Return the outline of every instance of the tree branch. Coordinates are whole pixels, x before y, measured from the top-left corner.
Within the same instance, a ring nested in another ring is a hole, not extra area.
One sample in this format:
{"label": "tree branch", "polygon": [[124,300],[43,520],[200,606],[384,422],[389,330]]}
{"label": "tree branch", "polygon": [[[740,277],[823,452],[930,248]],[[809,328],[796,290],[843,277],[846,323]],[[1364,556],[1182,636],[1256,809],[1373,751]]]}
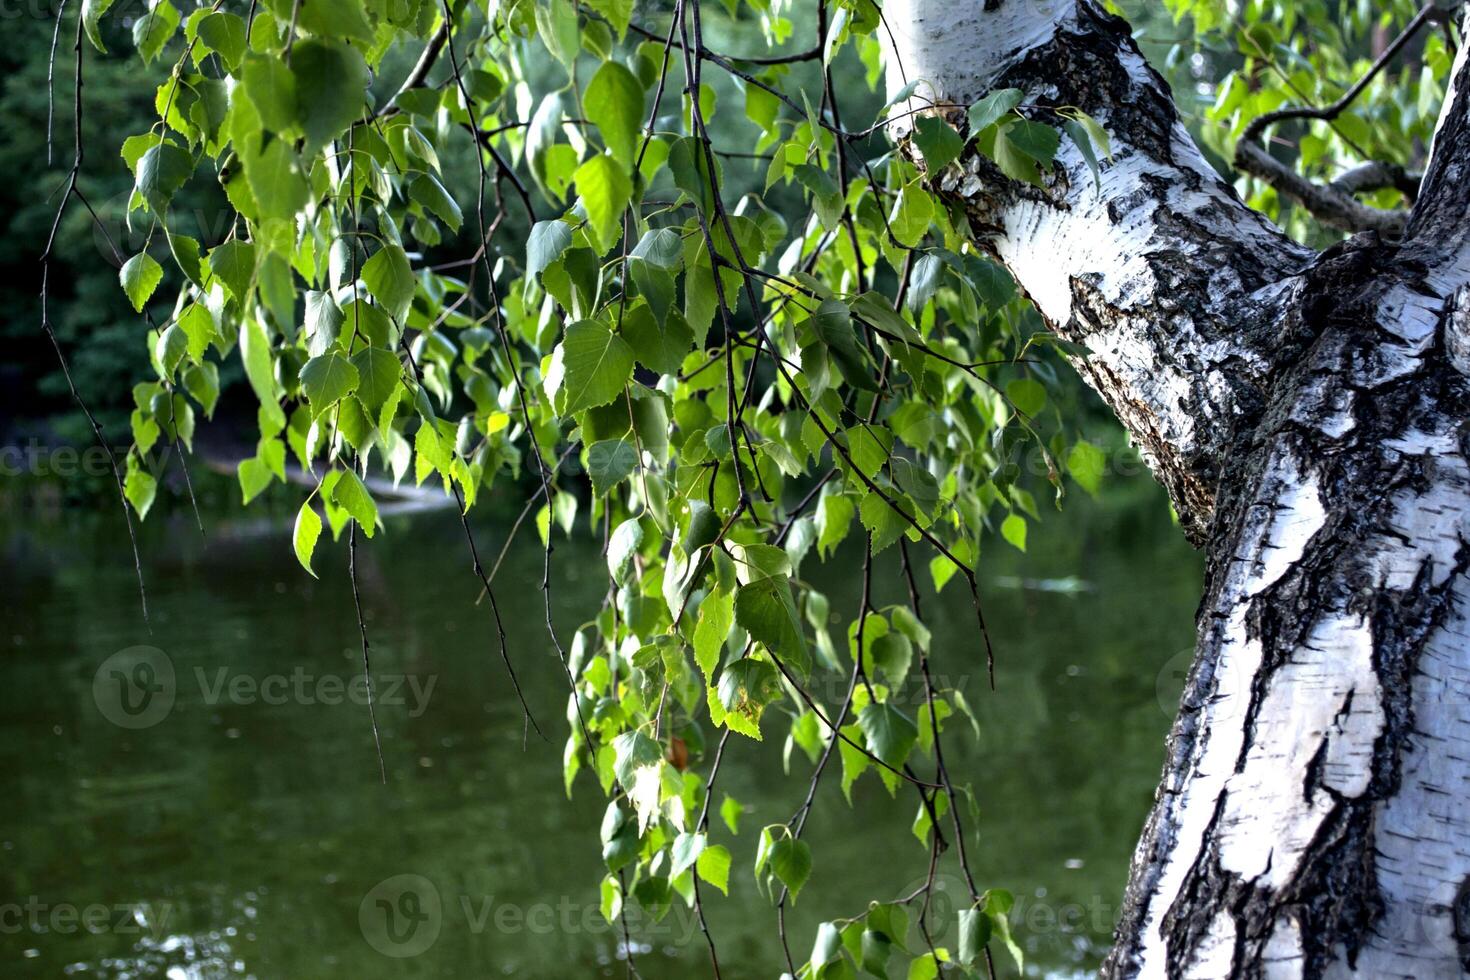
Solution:
{"label": "tree branch", "polygon": [[[1374,231],[1388,238],[1397,238],[1403,235],[1408,222],[1408,211],[1401,209],[1386,210],[1363,204],[1355,199],[1353,191],[1347,190],[1336,181],[1328,185],[1319,184],[1297,173],[1287,164],[1274,158],[1262,145],[1242,137],[1236,148],[1234,164],[1244,172],[1265,181],[1279,193],[1303,207],[1323,224],[1350,233]],[[1384,167],[1389,165],[1373,163],[1369,167]]]}
{"label": "tree branch", "polygon": [[[1408,211],[1400,209],[1386,210],[1370,207],[1354,199],[1356,192],[1385,187],[1404,189],[1409,183],[1402,169],[1388,163],[1369,162],[1325,186],[1294,172],[1288,165],[1272,157],[1259,139],[1272,124],[1297,119],[1330,122],[1350,106],[1425,25],[1444,19],[1434,0],[1428,0],[1404,29],[1391,41],[1369,69],[1340,97],[1327,107],[1288,107],[1258,116],[1248,125],[1237,144],[1234,162],[1239,169],[1267,182],[1280,193],[1307,209],[1311,214],[1326,225],[1348,232],[1374,231],[1390,239],[1402,236],[1408,223]],[[1404,190],[1407,197],[1416,195]]]}

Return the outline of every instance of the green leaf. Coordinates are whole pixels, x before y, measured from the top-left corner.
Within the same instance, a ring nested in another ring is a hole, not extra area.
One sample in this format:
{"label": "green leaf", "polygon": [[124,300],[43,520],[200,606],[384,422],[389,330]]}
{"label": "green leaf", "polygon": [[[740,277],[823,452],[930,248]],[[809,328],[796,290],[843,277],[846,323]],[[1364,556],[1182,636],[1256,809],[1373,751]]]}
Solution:
{"label": "green leaf", "polygon": [[611,924],[619,919],[623,903],[623,898],[619,880],[610,874],[604,877],[600,887],[600,909],[605,921]]}
{"label": "green leaf", "polygon": [[240,75],[240,87],[258,113],[261,124],[274,133],[284,133],[293,127],[297,118],[297,92],[296,79],[291,70],[284,62],[276,58],[253,54],[246,57]]}
{"label": "green leaf", "polygon": [[211,416],[219,396],[220,386],[217,365],[206,362],[194,365],[187,369],[184,376],[185,387],[189,394],[199,402],[207,417]]}
{"label": "green leaf", "polygon": [[1101,189],[1101,174],[1099,162],[1091,141],[1083,127],[1073,119],[1064,119],[1061,124],[1063,129],[1073,141],[1081,153],[1094,178],[1095,189],[1100,193]]}
{"label": "green leaf", "polygon": [[612,743],[615,753],[614,771],[620,785],[627,791],[632,790],[638,770],[663,761],[664,755],[659,743],[638,731],[630,731],[617,736]]}
{"label": "green leaf", "polygon": [[685,833],[678,835],[671,848],[671,865],[668,876],[673,879],[695,864],[705,848],[707,842],[705,834]]}
{"label": "green leaf", "polygon": [[935,980],[939,977],[941,967],[935,954],[926,952],[911,962],[908,974],[908,980]]}
{"label": "green leaf", "polygon": [[411,305],[415,290],[416,281],[405,252],[401,246],[392,243],[382,246],[362,267],[362,279],[368,291],[390,317],[401,326]]}
{"label": "green leaf", "polygon": [[1112,158],[1112,153],[1110,137],[1102,125],[1095,118],[1080,110],[1076,110],[1071,117],[1080,125],[1094,148],[1105,158]]}
{"label": "green leaf", "polygon": [[587,468],[596,496],[606,495],[613,487],[634,471],[639,460],[635,447],[627,441],[619,439],[596,442],[587,449]]}
{"label": "green leaf", "polygon": [[393,352],[381,347],[367,347],[352,356],[351,363],[356,368],[360,381],[356,394],[371,417],[376,417],[383,406],[398,387],[402,376],[402,364]]}
{"label": "green leaf", "polygon": [[866,920],[868,929],[880,936],[889,943],[904,949],[908,930],[908,914],[904,905],[897,903],[875,904],[870,905]]}
{"label": "green leaf", "polygon": [[729,664],[721,675],[717,692],[719,702],[726,712],[724,723],[733,730],[757,740],[761,740],[759,722],[765,705],[778,695],[780,689],[776,669],[767,661],[747,658]]}
{"label": "green leaf", "polygon": [[152,6],[150,12],[137,19],[133,24],[133,39],[145,63],[150,63],[158,57],[176,32],[180,22],[180,16],[176,8],[167,0],[161,0]]}
{"label": "green leaf", "polygon": [[304,328],[308,353],[312,356],[323,354],[337,343],[346,316],[333,298],[331,293],[308,290],[304,297],[305,313]]}
{"label": "green leaf", "polygon": [[861,941],[862,964],[864,971],[883,980],[887,979],[887,965],[892,949],[892,944],[887,937],[869,929],[862,932]]}
{"label": "green leaf", "polygon": [[960,964],[968,967],[976,965],[980,960],[991,935],[991,923],[989,918],[981,909],[971,908],[958,911],[959,928],[958,957]]}
{"label": "green leaf", "polygon": [[333,502],[344,509],[355,520],[369,538],[373,536],[377,528],[378,518],[377,506],[370,493],[356,472],[345,468],[331,490],[331,498]]}
{"label": "green leaf", "polygon": [[273,414],[280,415],[270,341],[259,321],[250,317],[241,322],[239,340],[242,359],[249,382],[262,406],[268,406],[267,411],[274,410]]}
{"label": "green leaf", "polygon": [[872,364],[858,342],[849,308],[837,300],[827,300],[820,305],[810,320],[818,339],[824,344],[848,384],[861,390],[877,392],[879,388],[875,378]]}
{"label": "green leaf", "polygon": [[728,849],[720,844],[702,848],[696,860],[696,871],[700,878],[712,885],[728,896],[728,881],[732,858]]}
{"label": "green leaf", "polygon": [[[625,315],[622,332],[638,361],[651,371],[664,375],[677,374],[683,361],[694,346],[693,332],[686,319],[676,310],[671,310],[661,324],[647,307],[639,305]],[[645,263],[629,263],[636,266]]]}
{"label": "green leaf", "polygon": [[193,172],[193,160],[187,152],[172,142],[164,141],[148,149],[139,160],[135,172],[137,190],[155,214],[163,214],[174,194],[187,180]]}
{"label": "green leaf", "polygon": [[821,977],[823,967],[841,960],[843,946],[841,932],[834,923],[824,922],[819,925],[809,963],[809,977]]}
{"label": "green leaf", "polygon": [[1022,552],[1026,551],[1027,529],[1027,523],[1022,515],[1015,513],[1010,513],[1001,524],[1001,534],[1004,539]]}
{"label": "green leaf", "polygon": [[628,30],[630,24],[634,6],[634,0],[586,0],[586,5],[604,16],[616,31],[619,41],[623,40]]}
{"label": "green leaf", "polygon": [[140,312],[163,278],[163,271],[159,263],[144,251],[127,260],[120,271],[120,280],[124,290],[135,310]]}
{"label": "green leaf", "polygon": [[603,247],[604,251],[616,241],[623,212],[629,202],[632,186],[627,175],[613,158],[605,155],[598,155],[590,158],[577,168],[572,177],[590,223]]}
{"label": "green leaf", "polygon": [[129,456],[126,477],[124,484],[124,494],[141,519],[145,519],[155,499],[157,487],[156,479],[148,472],[137,465],[136,457]]}
{"label": "green leaf", "polygon": [[667,165],[672,175],[676,187],[683,191],[703,211],[707,213],[713,211],[714,199],[713,187],[719,175],[717,163],[713,180],[709,166],[709,159],[699,141],[693,137],[684,137],[677,140],[671,145]]}
{"label": "green leaf", "polygon": [[684,243],[679,233],[670,227],[649,230],[629,253],[630,259],[634,258],[642,260],[653,266],[672,272],[678,269],[682,261]]}
{"label": "green leaf", "polygon": [[196,30],[199,41],[207,48],[217,53],[227,68],[232,72],[238,68],[247,51],[247,35],[245,21],[236,14],[225,11],[214,11],[203,17],[199,22]]}
{"label": "green leaf", "polygon": [[571,226],[559,220],[537,221],[530,231],[527,242],[527,262],[526,275],[527,279],[533,279],[560,257],[572,241],[573,233]]}
{"label": "green leaf", "polygon": [[1018,378],[1008,383],[1005,390],[1007,398],[1018,412],[1028,417],[1035,416],[1046,406],[1046,390],[1037,380],[1030,378]]}
{"label": "green leaf", "polygon": [[939,117],[925,115],[917,118],[913,135],[913,139],[923,156],[926,169],[930,174],[937,173],[957,158],[964,149],[965,141],[953,127]]}
{"label": "green leaf", "polygon": [[739,819],[745,808],[733,797],[727,795],[722,802],[720,809],[722,819],[733,834],[738,835],[738,827]]}
{"label": "green leaf", "polygon": [[[310,197],[310,191],[298,155],[284,139],[272,139],[258,155],[242,153],[247,182],[259,209],[260,217],[266,221],[279,223],[277,228],[295,220],[297,212],[305,207]],[[263,264],[263,269],[269,269],[268,261]]]}
{"label": "green leaf", "polygon": [[809,671],[811,661],[787,578],[783,574],[758,579],[740,587],[736,594],[734,609],[736,622],[756,640],[764,645],[786,666],[803,675]]}
{"label": "green leaf", "polygon": [[410,185],[409,196],[441,220],[453,232],[458,232],[462,224],[463,216],[460,208],[437,178],[430,174],[420,174]]}
{"label": "green leaf", "polygon": [[[363,112],[365,95],[370,76],[362,54],[352,47],[339,41],[310,38],[296,43],[291,54],[290,68],[295,80],[295,115],[306,137],[309,151],[323,146],[343,133]],[[303,12],[318,9],[323,0],[311,0],[303,6]],[[361,11],[357,3],[343,2],[342,6]]]}
{"label": "green leaf", "polygon": [[822,498],[818,513],[818,548],[824,557],[829,556],[846,536],[855,515],[855,508],[850,498],[841,494],[828,494]]}
{"label": "green leaf", "polygon": [[813,207],[819,219],[826,228],[835,229],[841,219],[844,204],[840,186],[826,171],[809,163],[801,163],[794,168],[794,173],[800,183],[811,193]]}
{"label": "green leaf", "polygon": [[1003,124],[996,132],[993,151],[995,162],[1008,177],[1040,186],[1043,173],[1050,169],[1060,142],[1059,132],[1052,127],[1023,120],[1013,120]]}
{"label": "green leaf", "polygon": [[1058,130],[1048,125],[1022,120],[1018,120],[1008,124],[1003,131],[1011,143],[1036,161],[1042,169],[1050,168],[1060,144],[1060,135]]}
{"label": "green leaf", "polygon": [[549,52],[571,73],[580,49],[578,18],[573,0],[535,0],[535,19],[541,41]]}
{"label": "green leaf", "polygon": [[347,304],[343,311],[343,321],[349,337],[354,338],[353,345],[363,340],[372,345],[386,348],[396,346],[398,337],[400,333],[381,306],[372,305],[364,298]]}
{"label": "green leaf", "polygon": [[199,242],[191,237],[169,233],[165,232],[172,257],[176,264],[190,282],[200,287],[204,286]]}
{"label": "green leaf", "polygon": [[603,141],[615,159],[631,170],[635,161],[644,108],[644,89],[632,72],[617,62],[609,61],[602,65],[587,84],[582,97],[585,114],[597,126]]}
{"label": "green leaf", "polygon": [[791,837],[785,837],[775,842],[771,849],[768,860],[771,868],[775,875],[789,891],[793,904],[802,888],[810,877],[813,865],[810,848],[804,841]]}
{"label": "green leaf", "polygon": [[106,53],[107,50],[102,41],[99,26],[100,21],[113,4],[114,0],[83,0],[82,7],[82,17],[86,34],[94,46],[99,52]]}
{"label": "green leaf", "polygon": [[867,746],[870,752],[889,766],[896,769],[901,768],[918,738],[916,723],[890,703],[866,705],[859,714],[858,722],[866,738]]}
{"label": "green leaf", "polygon": [[242,489],[242,503],[247,505],[269,485],[273,478],[273,473],[265,461],[258,456],[242,460],[237,467],[237,477]]}
{"label": "green leaf", "polygon": [[975,290],[980,299],[992,310],[997,310],[1007,304],[1014,297],[1016,290],[1014,281],[1006,270],[992,261],[973,255],[965,255],[964,262],[966,280]]}
{"label": "green leaf", "polygon": [[921,255],[914,264],[910,280],[910,287],[906,303],[909,309],[916,312],[921,311],[937,291],[945,264],[939,255],[931,253]]}
{"label": "green leaf", "polygon": [[620,394],[631,379],[634,365],[634,356],[629,345],[599,321],[584,320],[568,325],[562,346],[564,374],[561,391],[565,393],[565,405],[560,414],[569,415],[610,402]]}
{"label": "green leaf", "polygon": [[1098,493],[1106,466],[1106,457],[1100,448],[1084,440],[1079,440],[1068,453],[1066,465],[1074,480],[1090,495],[1095,497]]}
{"label": "green leaf", "polygon": [[1018,107],[1024,98],[1024,94],[1020,89],[1008,88],[994,91],[971,106],[968,112],[970,131],[972,137],[995,123]]}
{"label": "green leaf", "polygon": [[322,521],[311,505],[312,501],[308,500],[301,505],[296,518],[293,533],[293,548],[300,564],[312,577],[317,577],[312,567],[312,557],[322,530]]}
{"label": "green leaf", "polygon": [[896,240],[906,248],[916,247],[928,230],[934,216],[934,206],[932,198],[917,181],[906,185],[901,189],[889,218],[889,224]]}
{"label": "green leaf", "polygon": [[689,511],[689,518],[685,535],[681,545],[686,554],[692,555],[700,548],[713,543],[718,538],[721,521],[718,514],[704,501],[693,499],[688,501]]}
{"label": "green leaf", "polygon": [[[350,39],[371,45],[375,40],[375,33],[364,11],[364,7],[360,0],[307,0],[299,6],[295,15],[299,28],[308,33],[328,37]],[[299,41],[292,52],[293,69],[302,45]]]}
{"label": "green leaf", "polygon": [[249,242],[233,240],[221,244],[208,253],[208,264],[211,275],[217,277],[233,298],[243,304],[255,274],[255,246]]}
{"label": "green leaf", "polygon": [[627,584],[633,565],[633,560],[643,540],[643,530],[640,521],[634,517],[622,522],[609,536],[607,550],[607,566],[612,580],[620,584]]}
{"label": "green leaf", "polygon": [[[861,522],[873,535],[872,549],[875,555],[898,540],[911,526],[901,513],[892,505],[877,494],[869,492],[862,497],[859,507],[859,515]],[[891,487],[887,492],[890,500],[902,507],[902,498],[895,495]]]}
{"label": "green leaf", "polygon": [[999,889],[990,889],[982,897],[982,907],[990,920],[992,933],[1000,939],[1016,963],[1019,971],[1024,975],[1024,961],[1023,952],[1012,936],[1009,924],[1009,914],[1015,901],[1010,892]]}
{"label": "green leaf", "polygon": [[303,390],[311,406],[313,416],[319,416],[330,407],[357,389],[360,382],[359,372],[352,362],[340,352],[334,351],[307,360],[299,375]]}
{"label": "green leaf", "polygon": [[693,640],[696,661],[708,679],[712,677],[719,662],[720,653],[727,639],[734,620],[733,604],[735,599],[731,592],[717,591],[706,595],[699,607],[698,617]]}

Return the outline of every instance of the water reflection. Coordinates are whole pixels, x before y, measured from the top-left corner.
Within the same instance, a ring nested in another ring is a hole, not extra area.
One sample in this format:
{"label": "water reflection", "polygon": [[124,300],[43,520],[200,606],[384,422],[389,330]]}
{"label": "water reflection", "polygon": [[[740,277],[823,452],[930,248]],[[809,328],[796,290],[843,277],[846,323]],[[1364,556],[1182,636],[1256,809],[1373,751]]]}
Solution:
{"label": "water reflection", "polygon": [[[358,553],[388,785],[381,785],[361,684],[356,621],[341,547],[318,552],[319,582],[298,571],[284,535],[216,529],[203,543],[185,519],[152,522],[143,534],[153,613],[152,633],[141,624],[125,543],[110,514],[10,517],[3,532],[5,581],[0,649],[0,770],[11,805],[0,812],[0,953],[9,977],[623,976],[622,939],[598,914],[600,795],[586,776],[569,802],[561,784],[564,683],[540,620],[540,551],[531,537],[512,548],[498,580],[513,657],[548,742],[525,732],[452,514],[406,516]],[[980,719],[979,738],[950,737],[950,770],[971,783],[983,819],[972,852],[980,882],[1017,892],[1016,927],[1036,973],[1065,977],[1096,966],[1162,754],[1161,668],[1189,642],[1200,571],[1151,491],[1105,506],[1080,500],[1033,532],[1029,557],[996,546],[985,556],[988,614],[998,645],[998,694],[987,694],[968,599],[957,590],[925,602],[935,636],[935,669],[965,690]],[[821,919],[856,913],[855,895],[902,895],[924,878],[928,854],[907,831],[917,806],[909,794],[890,799],[875,779],[859,783],[850,809],[829,777],[808,826],[817,868],[790,919],[798,957]],[[768,719],[765,744],[733,743],[720,783],[748,808],[732,848],[731,899],[710,905],[726,978],[772,977],[783,969],[773,916],[749,873],[759,826],[787,819],[806,791],[806,762],[799,751],[784,774],[780,722]],[[663,920],[633,923],[641,976],[652,980],[704,974],[707,953],[692,917],[678,902]],[[558,545],[557,620],[566,631],[593,615],[604,587],[594,543]],[[843,559],[803,570],[831,595],[840,637],[857,593]],[[901,599],[897,574],[879,583],[882,603]],[[498,551],[500,526],[488,523],[479,533]]]}

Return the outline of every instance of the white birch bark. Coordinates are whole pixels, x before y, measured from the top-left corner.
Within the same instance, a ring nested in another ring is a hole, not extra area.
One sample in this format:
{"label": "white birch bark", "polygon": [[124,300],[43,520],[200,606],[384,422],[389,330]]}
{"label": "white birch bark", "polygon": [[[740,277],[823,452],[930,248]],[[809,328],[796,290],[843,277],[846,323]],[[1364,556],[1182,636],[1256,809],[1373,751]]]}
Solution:
{"label": "white birch bark", "polygon": [[1159,977],[1459,977],[1470,971],[1470,389],[1470,87],[1462,53],[1418,204],[1401,244],[1363,235],[1316,256],[1292,244],[1244,206],[1204,161],[1179,122],[1163,82],[1143,63],[1123,24],[1087,0],[888,0],[890,90],[923,78],[916,101],[968,104],[994,86],[1021,87],[1035,106],[1079,106],[1105,124],[1116,152],[1097,191],[1078,151],[1064,143],[1060,171],[1043,190],[1017,185],[972,155],[931,178],[942,191],[963,200],[976,240],[1002,260],[1059,333],[1093,350],[1077,367],[1118,413],[1170,492],[1187,533],[1210,552],[1196,659],[1169,743],[1161,788],[1136,852],[1108,975]]}

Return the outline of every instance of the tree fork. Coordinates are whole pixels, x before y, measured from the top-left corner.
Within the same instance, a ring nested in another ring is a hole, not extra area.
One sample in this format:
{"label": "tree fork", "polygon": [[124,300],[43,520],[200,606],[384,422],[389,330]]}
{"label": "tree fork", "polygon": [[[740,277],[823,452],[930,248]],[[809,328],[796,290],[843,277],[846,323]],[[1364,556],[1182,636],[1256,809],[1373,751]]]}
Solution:
{"label": "tree fork", "polygon": [[[1076,366],[1114,409],[1170,494],[1189,539],[1208,548],[1196,657],[1167,747],[1163,781],[1134,858],[1114,948],[1103,969],[1106,976],[1458,977],[1470,970],[1470,613],[1466,522],[1470,515],[1470,298],[1466,208],[1470,193],[1470,92],[1462,47],[1421,193],[1400,243],[1365,234],[1316,255],[1291,242],[1242,204],[1185,133],[1164,82],[1143,61],[1124,23],[1089,0],[995,0],[965,6],[934,0],[894,0],[885,6],[891,95],[920,78],[907,109],[948,113],[998,88],[1020,88],[1038,119],[1075,106],[1103,122],[1115,149],[1097,188],[1078,148],[1064,144],[1055,173],[1038,189],[1008,180],[976,152],[930,178],[968,216],[976,243],[1003,261],[1058,334],[1091,350]],[[901,113],[890,129],[902,140],[910,124]]]}

